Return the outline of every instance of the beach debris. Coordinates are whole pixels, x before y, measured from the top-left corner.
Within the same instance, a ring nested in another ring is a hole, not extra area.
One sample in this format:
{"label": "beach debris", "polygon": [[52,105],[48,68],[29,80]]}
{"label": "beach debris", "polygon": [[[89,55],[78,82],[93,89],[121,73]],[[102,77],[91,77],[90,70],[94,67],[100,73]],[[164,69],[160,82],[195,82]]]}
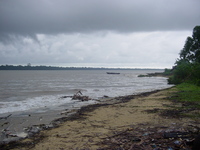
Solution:
{"label": "beach debris", "polygon": [[83,96],[82,92],[80,91],[79,91],[72,96],[63,96],[59,98],[72,98],[72,100],[77,100],[84,101],[88,101],[92,99],[88,97],[90,96]]}
{"label": "beach debris", "polygon": [[4,125],[8,125],[9,123],[10,122],[6,122],[1,125],[3,128]]}
{"label": "beach debris", "polygon": [[191,133],[187,132],[173,131],[171,132],[165,132],[163,135],[164,138],[186,138],[190,136],[190,134]]}
{"label": "beach debris", "polygon": [[21,132],[16,134],[18,137],[25,138],[29,135],[28,134],[24,132]]}
{"label": "beach debris", "polygon": [[12,114],[7,115],[9,116],[4,117],[0,117],[0,121],[2,119],[6,119],[5,120],[9,118]]}
{"label": "beach debris", "polygon": [[28,133],[22,132],[15,133],[14,131],[14,133],[11,131],[7,129],[3,129],[2,131],[2,135],[6,138],[12,137],[25,138],[28,136]]}
{"label": "beach debris", "polygon": [[8,135],[12,137],[26,138],[28,135],[28,134],[24,132],[19,132],[21,133],[13,133]]}
{"label": "beach debris", "polygon": [[110,74],[119,75],[121,73],[115,72],[107,72],[105,73]]}
{"label": "beach debris", "polygon": [[63,115],[67,115],[71,113],[74,113],[78,110],[72,109],[67,109],[63,111],[59,114]]}
{"label": "beach debris", "polygon": [[87,96],[81,96],[83,95],[81,91],[78,91],[77,93],[72,96],[72,100],[76,100],[87,101],[92,99]]}
{"label": "beach debris", "polygon": [[37,133],[43,129],[38,126],[30,126],[32,127],[28,128],[27,132],[29,133],[33,133],[31,134],[36,133]]}
{"label": "beach debris", "polygon": [[66,98],[72,98],[74,96],[64,96],[60,97],[61,99]]}
{"label": "beach debris", "polygon": [[1,131],[2,135],[3,136],[7,138],[8,138],[8,137],[11,132],[7,129],[4,129]]}
{"label": "beach debris", "polygon": [[[28,135],[26,136],[31,136],[37,133],[38,133],[43,130],[49,129],[55,127],[52,123],[48,124],[45,124],[35,125],[25,128],[24,129],[25,133],[24,131],[24,137],[25,135],[26,134]],[[23,136],[22,132],[20,135],[20,136]],[[19,134],[17,134],[18,135],[19,137]]]}
{"label": "beach debris", "polygon": [[104,94],[103,98],[109,98],[109,96],[105,95]]}
{"label": "beach debris", "polygon": [[[141,149],[148,150],[146,149],[159,150],[165,149],[170,150],[175,150],[179,149],[184,150],[191,150],[194,144],[195,144],[194,140],[196,136],[199,133],[193,133],[188,131],[187,128],[181,128],[180,130],[180,126],[168,127],[159,126],[155,127],[150,127],[147,125],[140,125],[135,127],[135,129],[132,125],[131,128],[125,129],[121,131],[114,131],[112,136],[110,136],[103,138],[103,142],[98,143],[100,147],[104,147],[97,150],[113,150],[117,149],[130,150],[139,150]],[[196,140],[195,140],[198,146],[200,146],[200,134]]]}

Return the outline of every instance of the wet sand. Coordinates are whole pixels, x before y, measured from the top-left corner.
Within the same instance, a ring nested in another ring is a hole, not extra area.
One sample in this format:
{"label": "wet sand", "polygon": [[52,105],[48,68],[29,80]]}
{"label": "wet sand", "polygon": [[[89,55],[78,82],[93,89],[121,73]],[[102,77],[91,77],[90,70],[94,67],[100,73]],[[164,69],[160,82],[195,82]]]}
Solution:
{"label": "wet sand", "polygon": [[[32,135],[42,130],[50,128],[53,128],[59,124],[59,121],[53,121],[55,120],[63,117],[67,117],[75,113],[80,109],[81,105],[88,105],[87,102],[84,104],[75,104],[77,105],[70,107],[66,107],[69,109],[64,109],[66,105],[60,106],[60,110],[59,108],[52,108],[50,109],[46,108],[42,108],[35,110],[25,111],[27,112],[22,111],[11,113],[1,114],[0,117],[0,144],[18,140]],[[94,102],[92,103],[96,103],[98,102]]]}
{"label": "wet sand", "polygon": [[178,127],[176,128],[182,127],[180,128],[186,127],[194,121],[190,119],[186,118],[173,118],[160,116],[158,113],[148,113],[148,110],[154,110],[158,109],[160,110],[169,109],[169,106],[175,105],[170,101],[166,100],[170,93],[174,92],[176,88],[172,88],[159,91],[150,92],[134,96],[134,95],[131,96],[119,97],[112,100],[91,106],[84,107],[79,111],[70,117],[62,118],[55,121],[59,121],[60,125],[58,127],[47,130],[42,131],[38,134],[31,138],[28,138],[12,145],[12,146],[8,148],[19,149],[28,149],[37,150],[42,149],[46,150],[75,149],[94,149],[105,148],[107,145],[102,144],[105,140],[112,136],[121,131],[133,130],[139,128],[143,128],[161,126],[165,126],[165,128]]}

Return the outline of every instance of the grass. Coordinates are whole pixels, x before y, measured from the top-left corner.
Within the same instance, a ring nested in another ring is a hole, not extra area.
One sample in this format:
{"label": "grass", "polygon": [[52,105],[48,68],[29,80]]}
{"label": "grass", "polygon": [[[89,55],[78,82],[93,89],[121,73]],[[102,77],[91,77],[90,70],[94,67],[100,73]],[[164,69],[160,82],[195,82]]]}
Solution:
{"label": "grass", "polygon": [[188,83],[183,83],[179,85],[177,85],[177,88],[179,92],[177,93],[179,98],[179,101],[184,102],[192,102],[198,104],[200,103],[200,86],[196,86],[196,85]]}
{"label": "grass", "polygon": [[184,83],[177,85],[175,88],[169,89],[175,91],[171,93],[167,99],[172,100],[170,101],[174,102],[174,105],[169,106],[169,109],[162,110],[160,113],[164,116],[179,117],[187,117],[195,119],[199,119],[200,115],[200,86],[197,86],[193,84],[187,83]]}

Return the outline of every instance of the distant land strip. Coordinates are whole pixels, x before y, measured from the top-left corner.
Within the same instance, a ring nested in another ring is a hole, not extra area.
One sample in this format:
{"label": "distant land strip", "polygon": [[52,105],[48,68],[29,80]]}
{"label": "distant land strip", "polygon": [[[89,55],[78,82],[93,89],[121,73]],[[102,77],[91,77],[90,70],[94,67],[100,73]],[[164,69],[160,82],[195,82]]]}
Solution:
{"label": "distant land strip", "polygon": [[[102,68],[84,67],[64,67],[48,66],[34,66],[28,65],[24,66],[20,65],[16,66],[12,65],[1,65],[0,68],[0,70],[120,70],[118,69],[123,70],[134,70],[145,69],[145,68],[108,68],[100,67]],[[146,70],[147,69],[149,68],[146,68]],[[160,70],[159,68],[158,70]]]}

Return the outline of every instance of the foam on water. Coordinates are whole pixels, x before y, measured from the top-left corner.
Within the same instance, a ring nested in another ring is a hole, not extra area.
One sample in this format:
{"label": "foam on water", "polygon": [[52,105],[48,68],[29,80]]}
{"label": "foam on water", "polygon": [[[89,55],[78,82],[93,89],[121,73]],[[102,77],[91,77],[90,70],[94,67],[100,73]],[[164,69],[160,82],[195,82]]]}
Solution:
{"label": "foam on water", "polygon": [[14,112],[17,111],[24,111],[32,109],[41,108],[43,108],[51,106],[59,105],[65,102],[69,102],[70,101],[69,97],[68,99],[58,99],[58,97],[56,96],[41,96],[43,97],[38,97],[30,98],[20,101],[14,101],[4,102],[0,102],[0,108],[1,106],[0,113]]}
{"label": "foam on water", "polygon": [[[70,98],[61,98],[61,95],[56,95],[58,96],[45,96],[30,98],[20,101],[1,102],[0,103],[0,114],[7,113],[15,112],[20,111],[30,111],[41,112],[42,109],[44,111],[52,108],[56,109],[55,108],[65,104],[69,106],[67,107],[77,107],[83,105],[84,105],[84,103],[77,100],[73,100]],[[92,103],[94,103],[94,101],[89,102]]]}

